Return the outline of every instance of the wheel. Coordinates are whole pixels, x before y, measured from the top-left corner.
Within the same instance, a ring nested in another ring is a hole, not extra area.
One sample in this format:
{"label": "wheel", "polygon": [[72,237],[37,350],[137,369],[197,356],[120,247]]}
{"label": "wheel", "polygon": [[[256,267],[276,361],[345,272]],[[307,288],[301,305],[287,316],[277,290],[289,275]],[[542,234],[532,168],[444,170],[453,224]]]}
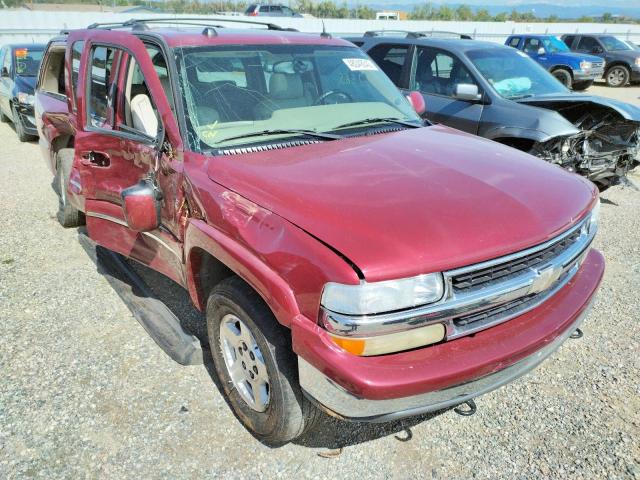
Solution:
{"label": "wheel", "polygon": [[626,66],[622,65],[615,65],[607,70],[605,77],[606,82],[609,87],[617,88],[625,86],[628,82],[630,77],[630,71]]}
{"label": "wheel", "polygon": [[557,69],[552,72],[552,75],[566,87],[570,89],[572,88],[572,77],[570,72],[564,69]]}
{"label": "wheel", "polygon": [[20,116],[15,107],[12,107],[13,120],[12,118],[15,129],[17,135],[20,142],[26,142],[32,140],[33,136],[26,133],[23,126]]}
{"label": "wheel", "polygon": [[289,331],[280,325],[260,296],[240,278],[233,276],[219,283],[212,291],[208,299],[206,314],[209,342],[215,368],[228,403],[243,425],[259,439],[268,445],[281,445],[292,440],[313,427],[320,413],[302,393],[298,382],[296,357],[292,350]]}
{"label": "wheel", "polygon": [[68,183],[74,156],[74,151],[71,149],[62,149],[57,154],[57,166],[56,175],[54,179],[54,189],[58,195],[58,205],[57,218],[60,224],[66,228],[77,227],[85,224],[85,220],[84,214],[71,205],[68,200],[67,193],[67,188]]}
{"label": "wheel", "polygon": [[575,91],[581,91],[585,90],[590,87],[593,83],[593,80],[588,80],[590,81],[574,82],[572,88]]}

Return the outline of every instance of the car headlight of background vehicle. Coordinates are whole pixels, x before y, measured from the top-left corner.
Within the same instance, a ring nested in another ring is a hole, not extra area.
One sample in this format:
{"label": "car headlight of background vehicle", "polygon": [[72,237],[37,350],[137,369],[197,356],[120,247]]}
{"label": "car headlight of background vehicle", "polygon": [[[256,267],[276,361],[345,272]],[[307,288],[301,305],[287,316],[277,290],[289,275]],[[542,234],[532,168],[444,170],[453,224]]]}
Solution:
{"label": "car headlight of background vehicle", "polygon": [[18,102],[21,104],[26,105],[33,105],[34,103],[34,95],[23,92],[19,92],[17,95]]}
{"label": "car headlight of background vehicle", "polygon": [[[357,317],[408,309],[436,302],[444,296],[444,281],[441,273],[432,273],[396,280],[368,283],[363,281],[358,285],[347,285],[335,283],[326,283],[322,296],[322,308],[328,311]],[[444,339],[447,330],[442,323],[416,328],[407,325],[407,330],[382,335],[358,336],[357,330],[351,333],[338,335],[330,332],[330,337],[335,344],[352,354],[364,356],[392,353],[436,343]]]}
{"label": "car headlight of background vehicle", "polygon": [[636,66],[640,66],[640,57],[637,57],[635,60],[635,64]]}
{"label": "car headlight of background vehicle", "polygon": [[592,63],[588,61],[584,60],[580,62],[580,69],[583,70],[590,70],[592,67]]}

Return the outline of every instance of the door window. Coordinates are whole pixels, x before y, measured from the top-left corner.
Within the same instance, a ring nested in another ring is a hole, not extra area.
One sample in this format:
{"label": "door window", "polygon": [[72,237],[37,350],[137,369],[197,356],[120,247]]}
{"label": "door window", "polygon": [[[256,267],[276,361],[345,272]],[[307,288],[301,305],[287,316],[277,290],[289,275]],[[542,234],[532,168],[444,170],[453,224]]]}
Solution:
{"label": "door window", "polygon": [[294,13],[290,8],[286,7],[283,6],[282,9],[283,14],[286,16],[293,16],[294,14]]}
{"label": "door window", "polygon": [[584,36],[580,40],[576,49],[581,52],[590,53],[596,48],[599,47],[599,44],[595,38],[591,37]]}
{"label": "door window", "polygon": [[525,52],[526,53],[530,55],[536,55],[538,54],[538,50],[542,47],[542,45],[541,41],[537,38],[527,38],[524,43],[524,47],[523,48]]}
{"label": "door window", "polygon": [[72,95],[72,100],[73,108],[75,111],[77,104],[77,94],[79,73],[80,65],[80,61],[82,53],[84,46],[84,41],[80,40],[73,43],[71,55],[72,55],[71,64],[71,73]]}
{"label": "door window", "polygon": [[409,45],[397,45],[381,44],[371,49],[368,54],[397,86],[400,86],[403,66],[404,66],[409,49]]}
{"label": "door window", "polygon": [[520,41],[520,37],[515,37],[511,38],[508,44],[510,46],[514,48],[517,48]]}
{"label": "door window", "polygon": [[417,51],[417,60],[415,63],[415,71],[412,76],[414,80],[412,88],[427,94],[433,94],[447,96],[453,96],[455,92],[455,88],[457,84],[477,84],[470,72],[457,57],[447,52],[427,47],[419,47]]}
{"label": "door window", "polygon": [[120,57],[121,52],[111,47],[99,46],[93,48],[90,65],[88,100],[87,111],[88,109],[88,124],[94,127],[111,129],[113,125],[114,115],[114,98],[116,94],[118,60]]}
{"label": "door window", "polygon": [[567,45],[570,49],[575,39],[575,36],[573,35],[569,35],[565,37],[564,36],[563,40],[566,45]]}

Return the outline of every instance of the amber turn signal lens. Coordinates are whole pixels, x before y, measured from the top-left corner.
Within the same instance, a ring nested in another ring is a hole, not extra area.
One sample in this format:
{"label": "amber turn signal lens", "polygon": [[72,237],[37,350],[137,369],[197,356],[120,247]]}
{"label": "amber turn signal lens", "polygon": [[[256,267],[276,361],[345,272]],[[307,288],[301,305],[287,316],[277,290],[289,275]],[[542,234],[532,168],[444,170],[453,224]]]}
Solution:
{"label": "amber turn signal lens", "polygon": [[358,338],[330,335],[331,339],[337,346],[354,355],[363,356],[372,356],[403,351],[436,343],[444,339],[446,331],[443,324],[436,324],[386,335]]}

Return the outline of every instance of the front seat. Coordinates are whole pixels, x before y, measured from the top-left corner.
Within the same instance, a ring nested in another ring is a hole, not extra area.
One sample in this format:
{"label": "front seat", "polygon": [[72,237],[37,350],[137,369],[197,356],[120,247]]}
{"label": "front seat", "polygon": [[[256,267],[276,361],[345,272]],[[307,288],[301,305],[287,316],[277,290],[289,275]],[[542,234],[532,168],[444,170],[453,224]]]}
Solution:
{"label": "front seat", "polygon": [[277,73],[273,73],[270,78],[269,83],[269,96],[256,106],[256,118],[261,119],[270,118],[275,110],[308,106],[312,104],[311,94],[307,91],[306,93],[301,75],[295,74]]}

